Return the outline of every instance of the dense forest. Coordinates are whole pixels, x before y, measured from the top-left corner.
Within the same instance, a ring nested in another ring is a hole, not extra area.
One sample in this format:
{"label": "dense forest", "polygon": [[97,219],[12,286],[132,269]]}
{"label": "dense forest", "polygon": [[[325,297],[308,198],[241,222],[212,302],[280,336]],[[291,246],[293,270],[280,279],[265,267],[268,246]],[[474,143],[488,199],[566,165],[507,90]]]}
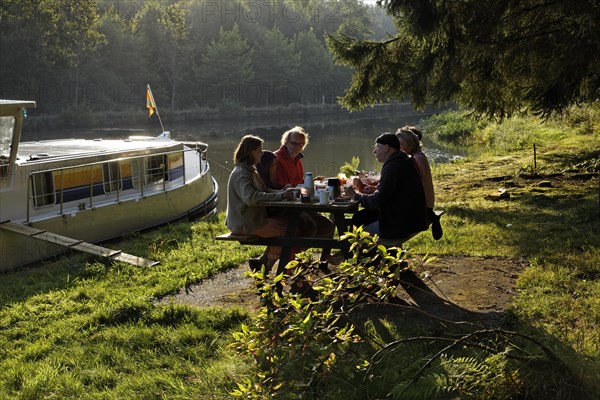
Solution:
{"label": "dense forest", "polygon": [[14,0],[8,0],[0,5],[0,98],[37,100],[39,114],[81,109],[108,111],[144,108],[146,84],[150,84],[157,103],[166,110],[187,110],[204,107],[217,108],[232,105],[248,107],[335,102],[349,85],[352,76],[349,68],[336,65],[324,42],[326,33],[341,33],[364,39],[381,39],[395,32],[394,23],[381,8],[354,0]]}

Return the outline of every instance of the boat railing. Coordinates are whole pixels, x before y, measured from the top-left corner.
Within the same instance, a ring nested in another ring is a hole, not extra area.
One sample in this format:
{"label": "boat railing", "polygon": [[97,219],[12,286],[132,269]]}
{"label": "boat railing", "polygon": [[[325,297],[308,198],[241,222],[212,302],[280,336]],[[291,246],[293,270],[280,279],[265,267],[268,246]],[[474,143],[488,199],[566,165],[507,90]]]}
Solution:
{"label": "boat railing", "polygon": [[[77,204],[79,210],[94,207],[94,188],[98,185],[108,184],[111,189],[115,183],[115,190],[108,193],[116,193],[112,200],[117,203],[121,201],[123,178],[121,174],[121,165],[126,162],[147,159],[153,157],[167,156],[171,154],[182,154],[181,175],[181,185],[186,185],[186,153],[193,152],[198,153],[198,161],[199,175],[203,176],[208,172],[209,166],[206,155],[209,146],[201,142],[184,142],[184,149],[165,151],[149,154],[131,156],[114,159],[78,164],[60,167],[37,170],[28,174],[28,181],[32,183],[27,185],[27,205],[26,222],[30,222],[31,207],[38,209],[45,206],[54,207],[58,204],[55,197],[58,191],[59,216],[64,214],[65,198],[65,193],[72,189],[64,189],[64,174],[71,170],[89,167],[91,169],[98,166],[113,163],[118,163],[116,180],[111,177],[108,182],[104,180],[98,183],[94,173],[89,173],[89,206],[84,202]],[[163,162],[155,168],[146,166],[146,162],[139,162],[139,170],[137,176],[134,176],[134,168],[132,168],[131,177],[132,183],[135,179],[139,186],[134,185],[128,190],[128,195],[137,195],[141,197],[145,196],[148,186],[162,183],[161,193],[167,191],[167,184],[169,172],[167,163]],[[34,185],[33,181],[35,175],[51,173],[52,182],[57,174],[60,184],[58,189],[53,188],[52,192],[45,192],[41,194],[31,193]],[[53,197],[53,201],[46,203],[42,206],[35,206],[40,199],[50,195],[51,193]],[[163,177],[154,181],[152,177]]]}

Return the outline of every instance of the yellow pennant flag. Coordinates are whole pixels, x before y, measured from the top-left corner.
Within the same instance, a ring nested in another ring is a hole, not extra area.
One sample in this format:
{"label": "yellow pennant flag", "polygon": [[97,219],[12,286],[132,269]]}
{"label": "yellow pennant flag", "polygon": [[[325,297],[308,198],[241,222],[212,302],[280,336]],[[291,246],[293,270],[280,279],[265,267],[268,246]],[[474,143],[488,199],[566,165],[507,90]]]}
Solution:
{"label": "yellow pennant flag", "polygon": [[156,107],[152,93],[149,85],[147,85],[146,101],[147,101],[146,107],[148,108],[149,114],[148,116],[149,118],[154,114]]}

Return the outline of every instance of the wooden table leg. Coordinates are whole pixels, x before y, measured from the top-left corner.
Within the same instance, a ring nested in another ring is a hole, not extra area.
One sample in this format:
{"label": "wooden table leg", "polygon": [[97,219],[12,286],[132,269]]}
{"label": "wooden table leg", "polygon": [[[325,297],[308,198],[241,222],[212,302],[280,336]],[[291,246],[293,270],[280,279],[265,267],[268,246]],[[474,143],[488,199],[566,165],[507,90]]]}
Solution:
{"label": "wooden table leg", "polygon": [[[333,221],[336,228],[340,237],[346,232],[347,228],[345,218],[345,214],[342,212],[330,212],[330,219],[332,219],[331,216],[333,216]],[[330,272],[327,266],[327,262],[331,254],[331,247],[325,247],[321,249],[320,264],[321,269],[325,272]]]}
{"label": "wooden table leg", "polygon": [[345,214],[343,213],[335,212],[337,213],[332,213],[334,217],[334,222],[336,226],[338,233],[340,237],[345,233],[347,232],[348,228],[347,224],[346,223]]}
{"label": "wooden table leg", "polygon": [[[348,224],[347,226],[346,220],[345,213],[341,212],[334,212],[336,213],[332,213],[334,217],[334,221],[338,232],[338,236],[341,238],[349,229]],[[350,254],[348,250],[342,250],[345,259],[348,259]]]}
{"label": "wooden table leg", "polygon": [[[276,276],[284,272],[286,266],[290,260],[291,254],[291,247],[287,246],[283,246],[279,261]],[[288,220],[288,224],[286,232],[285,237],[295,237],[299,221],[299,213],[289,213]]]}

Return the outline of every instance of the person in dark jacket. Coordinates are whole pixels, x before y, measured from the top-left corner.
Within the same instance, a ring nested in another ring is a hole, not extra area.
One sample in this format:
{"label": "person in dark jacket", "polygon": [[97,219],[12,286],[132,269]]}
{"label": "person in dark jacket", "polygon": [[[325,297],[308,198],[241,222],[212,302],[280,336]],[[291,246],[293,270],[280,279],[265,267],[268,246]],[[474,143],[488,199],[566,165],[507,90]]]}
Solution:
{"label": "person in dark jacket", "polygon": [[423,187],[415,165],[407,154],[400,150],[400,144],[396,135],[392,133],[385,133],[377,137],[373,152],[377,160],[383,164],[380,179],[375,192],[371,194],[364,194],[351,187],[347,188],[347,194],[359,202],[366,209],[365,213],[373,213],[369,210],[378,210],[378,220],[364,226],[364,231],[374,234],[379,234],[381,238],[395,239],[404,237],[428,229],[427,211]]}
{"label": "person in dark jacket", "polygon": [[260,162],[256,166],[257,171],[259,175],[268,188],[275,189],[281,189],[284,187],[279,187],[275,181],[276,171],[277,166],[276,161],[276,155],[272,152],[267,150],[263,150]]}

